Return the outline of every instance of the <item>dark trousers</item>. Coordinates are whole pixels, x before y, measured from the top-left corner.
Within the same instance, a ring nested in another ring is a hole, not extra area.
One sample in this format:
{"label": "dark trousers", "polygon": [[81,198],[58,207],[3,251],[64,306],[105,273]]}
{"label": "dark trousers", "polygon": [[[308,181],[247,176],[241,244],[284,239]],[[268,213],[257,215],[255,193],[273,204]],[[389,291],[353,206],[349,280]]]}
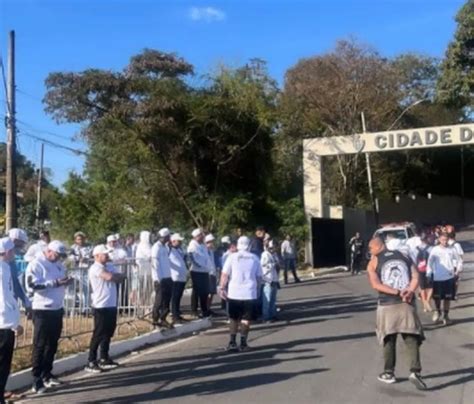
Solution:
{"label": "dark trousers", "polygon": [[10,373],[11,366],[14,348],[15,338],[15,334],[12,330],[6,329],[0,329],[0,402],[4,402],[3,399],[5,391],[5,387]]}
{"label": "dark trousers", "polygon": [[360,272],[362,263],[362,254],[357,254],[351,253],[351,266],[350,264],[351,272],[352,274]]}
{"label": "dark trousers", "polygon": [[181,314],[180,307],[181,300],[183,295],[186,282],[178,282],[173,281],[172,294],[172,315],[175,319],[179,318]]}
{"label": "dark trousers", "polygon": [[156,281],[154,281],[155,298],[154,301],[152,313],[153,324],[158,324],[160,317],[161,294],[161,287],[160,282]]}
{"label": "dark trousers", "polygon": [[161,290],[161,296],[159,314],[159,320],[165,321],[170,311],[170,305],[172,297],[173,287],[173,282],[171,278],[166,278],[161,280],[160,284]]}
{"label": "dark trousers", "polygon": [[288,271],[291,270],[293,277],[295,281],[298,281],[299,279],[296,273],[296,259],[294,258],[284,258],[284,281],[286,285],[288,282]]}
{"label": "dark trousers", "polygon": [[47,378],[51,375],[54,359],[58,346],[58,341],[61,335],[63,323],[63,309],[58,310],[33,310],[33,317],[34,331],[33,342],[32,365],[32,373],[35,380],[42,378]]}
{"label": "dark trousers", "polygon": [[100,359],[106,360],[109,359],[109,351],[111,338],[113,337],[116,328],[117,318],[117,307],[112,307],[110,308],[103,308],[93,309],[94,323],[94,329],[90,343],[89,354],[89,362],[95,362],[97,359],[97,352],[100,346]]}
{"label": "dark trousers", "polygon": [[[410,334],[401,334],[406,346],[410,365],[410,371],[417,373],[421,372],[420,354],[419,349],[421,342],[418,335]],[[384,360],[384,371],[390,373],[394,373],[396,364],[396,348],[397,334],[392,334],[385,337],[383,346]]]}
{"label": "dark trousers", "polygon": [[199,302],[201,310],[203,316],[208,316],[209,314],[208,302],[209,288],[209,274],[200,272],[191,271],[192,287],[191,306],[192,312],[197,312]]}

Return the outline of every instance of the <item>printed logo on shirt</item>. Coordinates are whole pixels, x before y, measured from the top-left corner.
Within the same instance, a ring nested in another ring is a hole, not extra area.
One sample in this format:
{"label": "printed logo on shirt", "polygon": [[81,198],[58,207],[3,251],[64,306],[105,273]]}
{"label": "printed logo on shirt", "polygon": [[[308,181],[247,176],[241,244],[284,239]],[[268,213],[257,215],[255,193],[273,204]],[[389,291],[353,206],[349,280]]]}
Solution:
{"label": "printed logo on shirt", "polygon": [[402,290],[408,287],[410,282],[409,275],[409,269],[406,263],[402,260],[390,260],[383,264],[381,270],[381,280],[383,284],[391,287],[395,289]]}

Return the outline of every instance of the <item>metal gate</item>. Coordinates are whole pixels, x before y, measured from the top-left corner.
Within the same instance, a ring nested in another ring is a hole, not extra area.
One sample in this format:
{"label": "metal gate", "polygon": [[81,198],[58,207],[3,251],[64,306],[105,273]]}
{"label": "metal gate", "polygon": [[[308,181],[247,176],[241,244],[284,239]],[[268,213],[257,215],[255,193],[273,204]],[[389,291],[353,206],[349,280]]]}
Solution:
{"label": "metal gate", "polygon": [[312,243],[312,253],[313,267],[328,267],[342,265],[346,265],[346,248],[345,243],[344,220],[340,219],[312,218],[311,221]]}

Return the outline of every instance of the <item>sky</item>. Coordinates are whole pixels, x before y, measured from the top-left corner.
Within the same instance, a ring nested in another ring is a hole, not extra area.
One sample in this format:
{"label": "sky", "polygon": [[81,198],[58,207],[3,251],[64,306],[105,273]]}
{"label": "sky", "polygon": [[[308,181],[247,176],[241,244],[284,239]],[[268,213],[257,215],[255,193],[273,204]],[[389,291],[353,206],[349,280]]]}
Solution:
{"label": "sky", "polygon": [[[415,52],[442,58],[455,30],[454,16],[466,0],[224,0],[218,1],[196,0],[0,0],[0,54],[6,65],[9,30],[16,30],[16,62],[17,114],[19,133],[18,149],[38,166],[41,141],[31,136],[43,138],[75,149],[86,150],[87,146],[76,137],[80,126],[74,125],[56,124],[44,111],[41,101],[45,92],[44,80],[51,71],[81,71],[88,68],[122,70],[132,56],[147,48],[176,53],[194,65],[198,77],[221,63],[237,66],[256,56],[267,60],[270,73],[282,86],[286,70],[296,64],[299,59],[331,51],[337,40],[353,37],[376,48],[382,54],[388,57],[407,52]],[[70,171],[82,172],[84,158],[65,150],[45,145],[45,166],[52,170],[52,181],[59,186],[66,180]],[[5,95],[2,84],[0,91],[0,118],[4,115]],[[5,141],[5,129],[0,130],[0,141]]]}

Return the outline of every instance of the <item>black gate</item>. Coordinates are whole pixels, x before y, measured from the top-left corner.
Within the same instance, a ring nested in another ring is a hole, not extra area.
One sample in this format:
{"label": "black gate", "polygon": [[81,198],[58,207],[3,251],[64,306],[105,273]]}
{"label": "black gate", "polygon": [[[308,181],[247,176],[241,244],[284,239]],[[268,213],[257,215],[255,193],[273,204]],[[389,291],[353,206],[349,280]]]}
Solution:
{"label": "black gate", "polygon": [[339,219],[311,218],[312,244],[312,260],[313,267],[328,267],[342,265],[346,265],[346,248],[345,243],[344,220]]}

